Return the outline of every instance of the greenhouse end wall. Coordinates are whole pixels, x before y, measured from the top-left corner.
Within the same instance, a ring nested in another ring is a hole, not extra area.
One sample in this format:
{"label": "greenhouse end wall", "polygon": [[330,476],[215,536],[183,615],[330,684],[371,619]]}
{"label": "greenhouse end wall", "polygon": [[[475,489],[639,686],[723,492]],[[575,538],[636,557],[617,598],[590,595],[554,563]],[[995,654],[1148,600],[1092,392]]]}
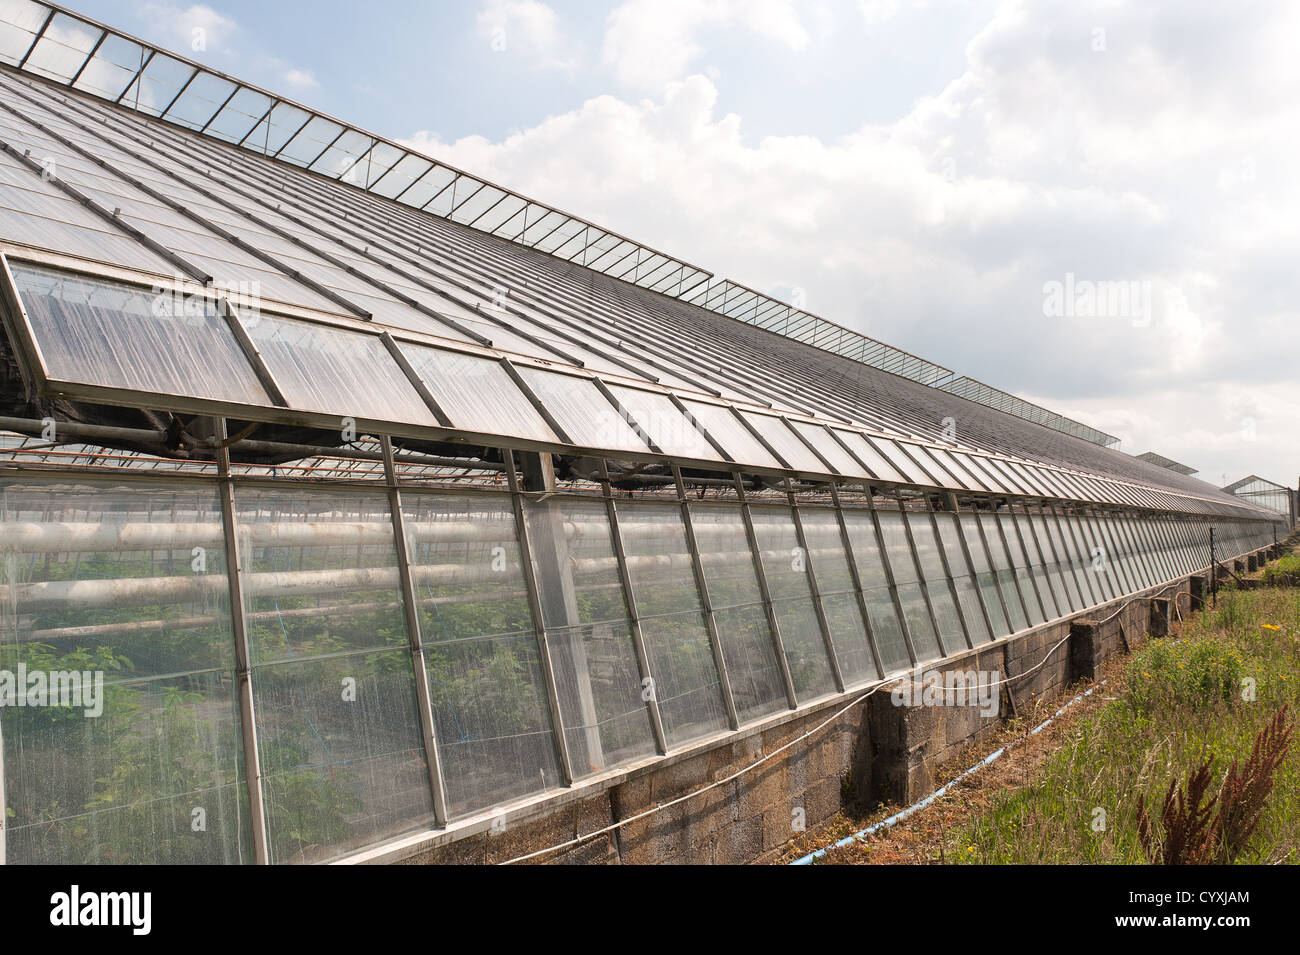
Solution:
{"label": "greenhouse end wall", "polygon": [[[1012,669],[1008,637],[1050,624],[1198,571],[1208,564],[1209,523],[1176,517],[1016,504],[938,512],[923,501],[873,497],[845,503],[830,489],[758,499],[644,493],[523,492],[512,468],[506,489],[454,489],[388,481],[332,485],[245,476],[31,473],[3,479],[0,671],[104,673],[101,714],[56,707],[4,707],[1,714],[5,862],[281,863],[335,861],[395,840],[466,833],[559,805],[552,820],[595,809],[623,819],[644,797],[655,801],[757,755],[847,702],[855,691],[928,663],[951,665],[986,647]],[[830,806],[859,737],[851,711],[829,732],[783,757],[773,791],[806,774],[800,798]],[[1274,524],[1215,524],[1219,556],[1251,553],[1273,542]]]}

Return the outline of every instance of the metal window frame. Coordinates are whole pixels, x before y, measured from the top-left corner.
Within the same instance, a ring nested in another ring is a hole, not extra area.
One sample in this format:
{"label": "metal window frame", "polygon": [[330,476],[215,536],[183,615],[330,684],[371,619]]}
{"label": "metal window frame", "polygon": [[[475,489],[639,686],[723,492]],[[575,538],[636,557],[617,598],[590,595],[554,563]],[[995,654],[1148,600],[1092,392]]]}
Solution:
{"label": "metal window frame", "polygon": [[225,418],[216,418],[215,423],[217,479],[224,529],[229,601],[234,638],[236,663],[236,678],[243,750],[245,786],[249,802],[251,832],[256,864],[270,864],[270,840],[263,787],[257,718],[252,687],[252,671],[246,608],[243,593],[244,564],[237,545],[238,523]]}
{"label": "metal window frame", "polygon": [[882,679],[886,676],[886,672],[870,619],[869,608],[861,578],[861,574],[838,489],[837,484],[831,483],[829,487],[831,498],[840,532],[840,537],[864,629],[865,635],[878,678]]}
{"label": "metal window frame", "polygon": [[756,577],[789,709],[795,709],[799,704],[778,618],[763,565],[761,552],[741,472],[732,472],[734,485]]}
{"label": "metal window frame", "polygon": [[397,557],[399,580],[414,676],[417,703],[435,823],[440,828],[447,826],[448,815],[441,760],[429,691],[427,667],[422,640],[422,627],[411,565],[401,491],[401,482],[396,466],[391,438],[381,434],[380,441]]}
{"label": "metal window frame", "polygon": [[911,667],[915,668],[920,662],[909,623],[902,605],[896,578],[893,571],[892,562],[888,552],[873,492],[870,486],[865,486],[879,554],[896,616],[908,655]]}
{"label": "metal window frame", "polygon": [[551,734],[563,787],[573,787],[574,775],[564,724],[547,627],[543,616],[538,582],[532,559],[532,550],[523,504],[523,494],[512,449],[502,449],[518,539],[524,582],[538,646],[544,686],[550,712]]}
{"label": "metal window frame", "polygon": [[783,485],[786,503],[795,533],[796,544],[803,554],[805,573],[808,583],[810,598],[830,667],[834,685],[837,693],[843,693],[848,685],[844,675],[822,599],[820,585],[815,572],[815,564],[808,543],[800,509],[790,481],[786,480]]}
{"label": "metal window frame", "polygon": [[730,729],[735,730],[741,725],[731,685],[726,661],[709,591],[688,498],[680,467],[672,465],[672,473],[694,577],[699,595],[707,633],[721,688],[724,706]]}

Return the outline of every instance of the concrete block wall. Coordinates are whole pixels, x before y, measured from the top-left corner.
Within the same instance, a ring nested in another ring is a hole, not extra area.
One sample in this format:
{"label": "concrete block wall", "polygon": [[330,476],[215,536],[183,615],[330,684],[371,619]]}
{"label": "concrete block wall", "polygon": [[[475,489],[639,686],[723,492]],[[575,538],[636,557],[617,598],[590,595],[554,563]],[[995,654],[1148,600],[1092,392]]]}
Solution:
{"label": "concrete block wall", "polygon": [[[742,864],[774,858],[801,827],[810,829],[834,816],[847,803],[863,806],[878,802],[909,803],[933,791],[936,771],[962,748],[994,734],[1009,716],[1034,713],[1037,704],[1059,700],[1076,681],[1095,679],[1106,659],[1135,649],[1148,636],[1168,633],[1173,615],[1192,611],[1208,592],[1209,577],[1198,575],[1062,620],[949,657],[926,667],[941,673],[956,670],[997,671],[1015,681],[1002,689],[997,715],[988,716],[973,706],[896,706],[891,696],[896,680],[834,718],[829,726],[733,780],[728,777],[816,727],[848,704],[849,698],[836,698],[696,746],[679,755],[658,759],[593,786],[541,800],[523,812],[513,811],[504,826],[480,823],[467,833],[442,832],[425,840],[409,840],[404,849],[375,853],[370,861],[396,861],[412,864],[497,863],[572,840],[624,820],[634,820],[613,831],[534,861],[555,864]],[[640,819],[636,816],[721,780],[728,780],[701,794]],[[1271,546],[1249,556],[1253,560],[1274,552]]]}

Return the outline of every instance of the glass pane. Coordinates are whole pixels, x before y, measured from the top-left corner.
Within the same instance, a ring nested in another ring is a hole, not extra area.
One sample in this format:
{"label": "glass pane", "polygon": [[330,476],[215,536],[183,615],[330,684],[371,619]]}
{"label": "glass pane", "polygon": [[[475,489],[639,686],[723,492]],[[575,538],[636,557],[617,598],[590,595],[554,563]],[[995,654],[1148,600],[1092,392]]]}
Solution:
{"label": "glass pane", "polygon": [[719,443],[737,464],[776,469],[781,469],[780,464],[749,432],[735,417],[730,409],[709,403],[685,400],[684,403],[699,424],[705,428],[713,439]]}
{"label": "glass pane", "polygon": [[[23,68],[65,83],[77,73],[102,31],[84,24],[59,12],[50,23],[41,39],[28,56]],[[5,19],[8,19],[8,5],[6,4]]]}
{"label": "glass pane", "polygon": [[789,508],[765,505],[752,507],[751,512],[762,560],[793,682],[800,702],[835,691],[834,681],[812,595],[809,577],[807,556],[799,546],[793,515]]}
{"label": "glass pane", "polygon": [[619,522],[661,715],[669,742],[675,745],[725,728],[727,724],[719,679],[694,577],[680,508],[676,504],[651,502],[619,502]]}
{"label": "glass pane", "polygon": [[846,526],[853,549],[874,639],[887,673],[909,668],[911,663],[878,547],[875,529],[870,512],[865,509],[844,509]]}
{"label": "glass pane", "polygon": [[409,649],[311,656],[304,654],[290,662],[255,667],[252,680],[271,859],[275,863],[323,861],[432,822],[432,800],[418,720]]}
{"label": "glass pane", "polygon": [[438,422],[387,350],[379,336],[261,313],[240,318],[291,407],[320,413],[382,421],[390,421],[438,427]]}
{"label": "glass pane", "polygon": [[902,473],[858,432],[835,429],[840,438],[845,442],[853,453],[879,480],[897,483],[908,483]]}
{"label": "glass pane", "polygon": [[545,698],[540,653],[534,633],[525,634],[431,641],[425,651],[430,696],[443,770],[449,814],[457,817],[561,784],[549,710]]}
{"label": "glass pane", "polygon": [[647,707],[641,697],[642,685],[605,505],[595,500],[556,499],[543,503],[527,502],[525,513],[543,613],[548,629],[562,717],[576,776],[586,775],[654,751]]}
{"label": "glass pane", "polygon": [[772,447],[781,458],[794,470],[820,474],[826,473],[827,468],[790,429],[781,418],[742,410],[741,414]]}
{"label": "glass pane", "polygon": [[888,439],[880,438],[872,438],[872,443],[888,458],[895,470],[903,476],[904,483],[927,485],[933,484],[932,480],[923,474],[915,463],[904,454],[896,443]]}
{"label": "glass pane", "polygon": [[[225,864],[252,861],[238,712],[234,699],[234,648],[219,501],[215,483],[169,484],[61,480],[58,484],[8,482],[0,486],[0,516],[4,529],[0,567],[0,672],[46,673],[52,687],[66,687],[58,706],[0,706],[0,734],[4,742],[7,861],[11,863],[110,863]],[[203,810],[207,830],[195,832],[191,825],[195,808]]]}
{"label": "glass pane", "polygon": [[407,638],[397,568],[397,556],[387,497],[383,492],[309,490],[302,488],[238,487],[235,494],[239,546],[243,565],[251,660],[256,663],[370,648],[406,646]]}
{"label": "glass pane", "polygon": [[639,427],[667,454],[679,457],[717,461],[720,457],[696,427],[679,412],[667,395],[609,384],[610,390],[633,418]]}
{"label": "glass pane", "polygon": [[[102,685],[99,716],[85,719],[82,710],[48,707],[0,708],[4,742],[6,821],[5,863],[14,864],[114,864],[223,865],[253,862],[242,758],[240,726],[233,671],[210,671],[173,677],[120,681],[116,672]],[[0,667],[76,671],[109,669],[103,662],[112,651],[51,653],[33,644],[17,653],[0,652]],[[195,810],[201,810],[206,830],[194,832]]]}
{"label": "glass pane", "polygon": [[1019,522],[1009,510],[996,515],[1002,531],[1009,555],[1015,570],[1015,579],[1025,605],[1030,624],[1035,626],[1046,621],[1044,603],[1050,599],[1047,594],[1040,595],[1035,583],[1034,560],[1027,535],[1029,529],[1021,527]]}
{"label": "glass pane", "polygon": [[917,555],[920,561],[933,611],[940,630],[943,645],[951,651],[966,646],[966,637],[943,564],[944,556],[939,549],[929,514],[914,511],[907,514]]}
{"label": "glass pane", "polygon": [[260,405],[271,403],[227,324],[211,300],[199,297],[161,296],[141,288],[79,277],[46,269],[15,264],[11,268],[50,376],[54,379],[107,387]]}
{"label": "glass pane", "polygon": [[966,489],[965,485],[954,476],[948,469],[944,468],[936,456],[934,449],[919,445],[909,444],[907,448],[908,452],[917,459],[926,471],[943,487]]}
{"label": "glass pane", "polygon": [[403,494],[403,513],[426,658],[426,668],[450,813],[463,814],[558,783],[559,775],[538,645],[533,628],[511,500],[505,495],[455,495],[408,493]]}
{"label": "glass pane", "polygon": [[912,636],[913,644],[918,656],[918,662],[934,659],[940,656],[937,638],[922,591],[917,581],[917,574],[901,511],[877,511],[882,535],[897,587],[898,596]]}
{"label": "glass pane", "polygon": [[[984,535],[1010,619],[1012,633],[1017,632],[1029,626],[1025,607],[1030,603],[1020,591],[1016,567],[1024,562],[1022,558],[1013,563],[1006,548],[1006,540],[1001,533],[1000,522],[995,514],[987,512],[979,512],[978,519]],[[1033,607],[1038,605],[1031,592],[1030,597],[1033,601]]]}
{"label": "glass pane", "polygon": [[825,427],[791,420],[790,425],[798,431],[839,474],[849,476],[866,476],[861,465],[856,462],[834,439]]}
{"label": "glass pane", "polygon": [[448,351],[402,342],[399,347],[435,400],[457,428],[468,431],[522,437],[547,443],[558,440],[528,399],[519,390],[502,365],[496,360],[464,353]]}
{"label": "glass pane", "polygon": [[602,450],[618,450],[648,452],[648,447],[589,379],[543,371],[529,366],[520,366],[518,372],[576,446]]}
{"label": "glass pane", "polygon": [[46,19],[48,12],[48,8],[28,0],[9,0],[5,3],[3,22],[0,22],[0,61],[16,66],[27,52]]}
{"label": "glass pane", "polygon": [[1055,515],[1050,512],[1043,514],[1051,546],[1048,551],[1054,553],[1054,563],[1065,586],[1065,596],[1072,610],[1082,610],[1084,604],[1074,572],[1070,556]]}
{"label": "glass pane", "polygon": [[809,558],[822,600],[823,608],[846,686],[878,677],[857,599],[852,574],[836,514],[825,508],[811,506],[801,508],[800,513],[810,553]]}
{"label": "glass pane", "polygon": [[548,635],[552,652],[563,724],[576,779],[653,754],[655,749],[648,708],[642,698],[643,688],[630,629],[625,622],[609,622],[550,631]]}
{"label": "glass pane", "polygon": [[983,540],[979,532],[976,514],[967,512],[959,515],[961,533],[965,539],[981,601],[988,614],[993,630],[992,637],[997,638],[1009,634],[1011,630],[993,571],[986,554]]}

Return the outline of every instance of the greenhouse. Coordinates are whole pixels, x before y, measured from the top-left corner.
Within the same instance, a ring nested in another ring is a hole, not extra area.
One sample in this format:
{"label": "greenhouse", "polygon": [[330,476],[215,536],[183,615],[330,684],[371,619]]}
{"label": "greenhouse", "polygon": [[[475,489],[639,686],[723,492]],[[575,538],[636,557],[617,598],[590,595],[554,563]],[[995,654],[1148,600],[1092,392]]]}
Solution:
{"label": "greenhouse", "polygon": [[1286,516],[1293,524],[1296,511],[1296,492],[1290,488],[1254,475],[1250,475],[1227,486],[1224,490],[1254,505]]}
{"label": "greenhouse", "polygon": [[780,304],[663,253],[48,4],[0,0],[0,397],[0,672],[104,673],[102,714],[55,706],[0,708],[0,857],[6,862],[276,863],[336,861],[404,834],[451,829],[525,800],[571,792],[699,743],[1207,568],[1212,531],[1220,559],[1271,545],[1292,523],[1273,508],[1115,449],[1111,438],[921,359]]}

